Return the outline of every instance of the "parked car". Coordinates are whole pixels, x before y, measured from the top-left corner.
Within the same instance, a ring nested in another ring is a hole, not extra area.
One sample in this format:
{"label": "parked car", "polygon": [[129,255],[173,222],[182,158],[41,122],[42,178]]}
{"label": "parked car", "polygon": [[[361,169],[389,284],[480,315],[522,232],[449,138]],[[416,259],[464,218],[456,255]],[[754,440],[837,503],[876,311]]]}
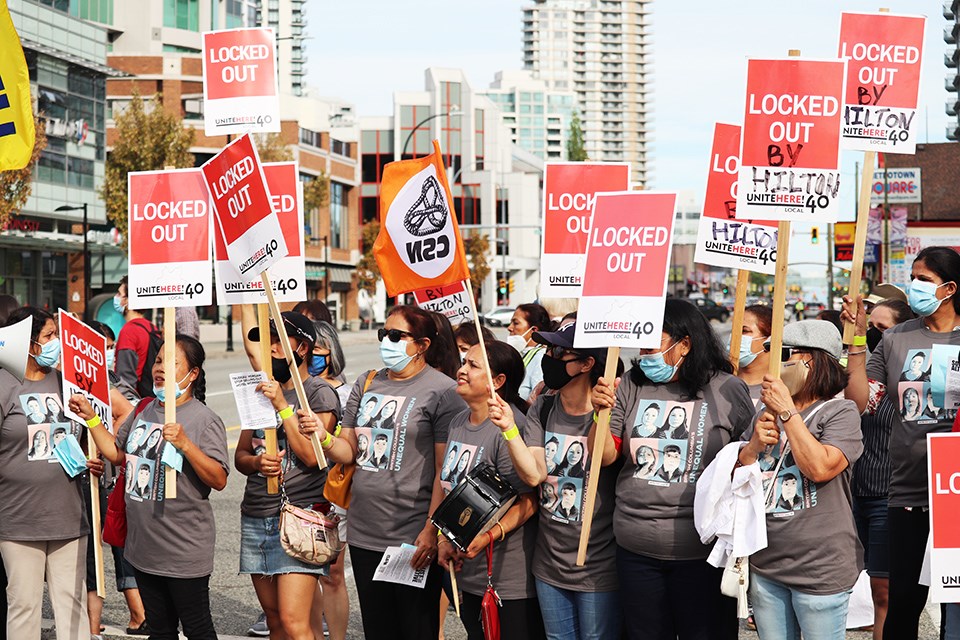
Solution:
{"label": "parked car", "polygon": [[826,305],[821,302],[812,301],[804,303],[804,319],[815,319],[817,315],[826,309]]}
{"label": "parked car", "polygon": [[709,321],[715,319],[722,323],[727,321],[730,315],[730,310],[726,307],[711,300],[706,298],[693,299],[692,301]]}
{"label": "parked car", "polygon": [[515,307],[499,306],[483,315],[483,320],[486,325],[493,327],[503,327],[508,325],[515,311]]}

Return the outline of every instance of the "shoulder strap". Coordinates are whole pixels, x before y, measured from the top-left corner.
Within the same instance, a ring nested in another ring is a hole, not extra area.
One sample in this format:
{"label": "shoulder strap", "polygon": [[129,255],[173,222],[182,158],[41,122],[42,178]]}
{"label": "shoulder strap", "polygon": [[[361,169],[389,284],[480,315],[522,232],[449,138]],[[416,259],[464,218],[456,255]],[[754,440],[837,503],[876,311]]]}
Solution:
{"label": "shoulder strap", "polygon": [[[770,483],[766,491],[764,505],[768,504],[771,498],[775,483],[775,480],[778,476],[781,470],[783,462],[790,450],[790,445],[789,440],[786,440],[779,457]],[[831,398],[823,402],[814,408],[804,419],[805,424],[823,407],[835,399]]]}
{"label": "shoulder strap", "polygon": [[140,399],[136,406],[134,410],[134,417],[137,417],[150,403],[154,398],[149,397],[145,397]]}

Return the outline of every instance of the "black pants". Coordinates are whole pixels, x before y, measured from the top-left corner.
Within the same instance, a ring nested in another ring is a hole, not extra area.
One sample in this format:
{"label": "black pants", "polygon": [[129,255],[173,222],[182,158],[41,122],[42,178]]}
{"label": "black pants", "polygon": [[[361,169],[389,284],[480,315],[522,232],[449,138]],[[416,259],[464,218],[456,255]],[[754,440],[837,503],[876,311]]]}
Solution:
{"label": "black pants", "polygon": [[136,569],[136,577],[147,618],[149,620],[151,640],[178,640],[178,623],[182,624],[184,635],[190,640],[217,640],[210,610],[209,593],[209,576],[197,578],[172,578],[145,573]]}
{"label": "black pants", "polygon": [[883,630],[884,638],[900,640],[917,640],[919,620],[927,599],[928,587],[919,584],[920,573],[929,532],[929,513],[921,509],[889,508],[888,515],[889,541],[891,545],[889,557],[889,606]]}
{"label": "black pants", "polygon": [[439,565],[432,564],[423,589],[373,580],[374,573],[383,556],[383,552],[371,551],[349,545],[350,556],[361,610],[362,621],[366,640],[419,640],[439,637],[439,603],[443,570]]}
{"label": "black pants", "polygon": [[[500,631],[500,640],[545,640],[545,633],[538,601],[536,597],[520,600],[503,600],[502,605],[499,609]],[[484,634],[481,622],[481,607],[482,597],[463,592],[463,600],[461,608],[461,619],[468,635],[468,640],[484,640]]]}
{"label": "black pants", "polygon": [[617,546],[617,565],[624,612],[624,630],[629,640],[736,640],[738,636],[738,621],[736,615],[736,600],[722,595],[720,589],[722,569],[712,567],[704,560],[661,560],[633,553]]}

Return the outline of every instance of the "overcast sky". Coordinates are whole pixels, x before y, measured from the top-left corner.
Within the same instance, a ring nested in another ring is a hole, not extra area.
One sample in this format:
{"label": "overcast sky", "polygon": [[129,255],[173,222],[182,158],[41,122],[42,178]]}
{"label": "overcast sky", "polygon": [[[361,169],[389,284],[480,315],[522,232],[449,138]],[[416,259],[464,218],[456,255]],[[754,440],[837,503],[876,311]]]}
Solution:
{"label": "overcast sky", "polygon": [[[702,200],[714,121],[741,122],[744,105],[746,57],[783,57],[791,47],[800,49],[804,57],[836,57],[840,11],[874,11],[882,5],[861,0],[743,0],[733,3],[699,0],[657,0],[652,3],[653,68],[652,187],[660,189],[693,189]],[[480,2],[454,2],[435,0],[362,0],[354,2],[308,2],[308,80],[314,93],[355,102],[359,115],[386,115],[392,112],[392,95],[395,90],[423,90],[425,69],[431,66],[463,68],[473,88],[487,88],[497,70],[522,68],[522,2],[515,0],[484,0]],[[943,110],[946,103],[943,30],[946,25],[940,0],[880,0],[895,13],[924,14],[928,17],[920,111],[917,116],[920,142],[943,142],[948,118]],[[854,218],[854,164],[863,154],[844,151],[843,220]],[[811,248],[808,242],[794,241],[791,258],[823,260],[826,243]]]}

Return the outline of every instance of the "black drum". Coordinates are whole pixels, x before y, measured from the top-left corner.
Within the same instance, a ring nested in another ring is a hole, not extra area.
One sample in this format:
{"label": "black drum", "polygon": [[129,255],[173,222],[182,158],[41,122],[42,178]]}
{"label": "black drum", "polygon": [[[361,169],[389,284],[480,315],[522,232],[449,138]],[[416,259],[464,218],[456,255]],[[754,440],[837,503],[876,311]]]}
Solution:
{"label": "black drum", "polygon": [[517,497],[517,491],[488,464],[482,464],[473,468],[467,475],[444,499],[430,518],[433,523],[461,552],[466,550],[474,538],[490,529],[512,505]]}

